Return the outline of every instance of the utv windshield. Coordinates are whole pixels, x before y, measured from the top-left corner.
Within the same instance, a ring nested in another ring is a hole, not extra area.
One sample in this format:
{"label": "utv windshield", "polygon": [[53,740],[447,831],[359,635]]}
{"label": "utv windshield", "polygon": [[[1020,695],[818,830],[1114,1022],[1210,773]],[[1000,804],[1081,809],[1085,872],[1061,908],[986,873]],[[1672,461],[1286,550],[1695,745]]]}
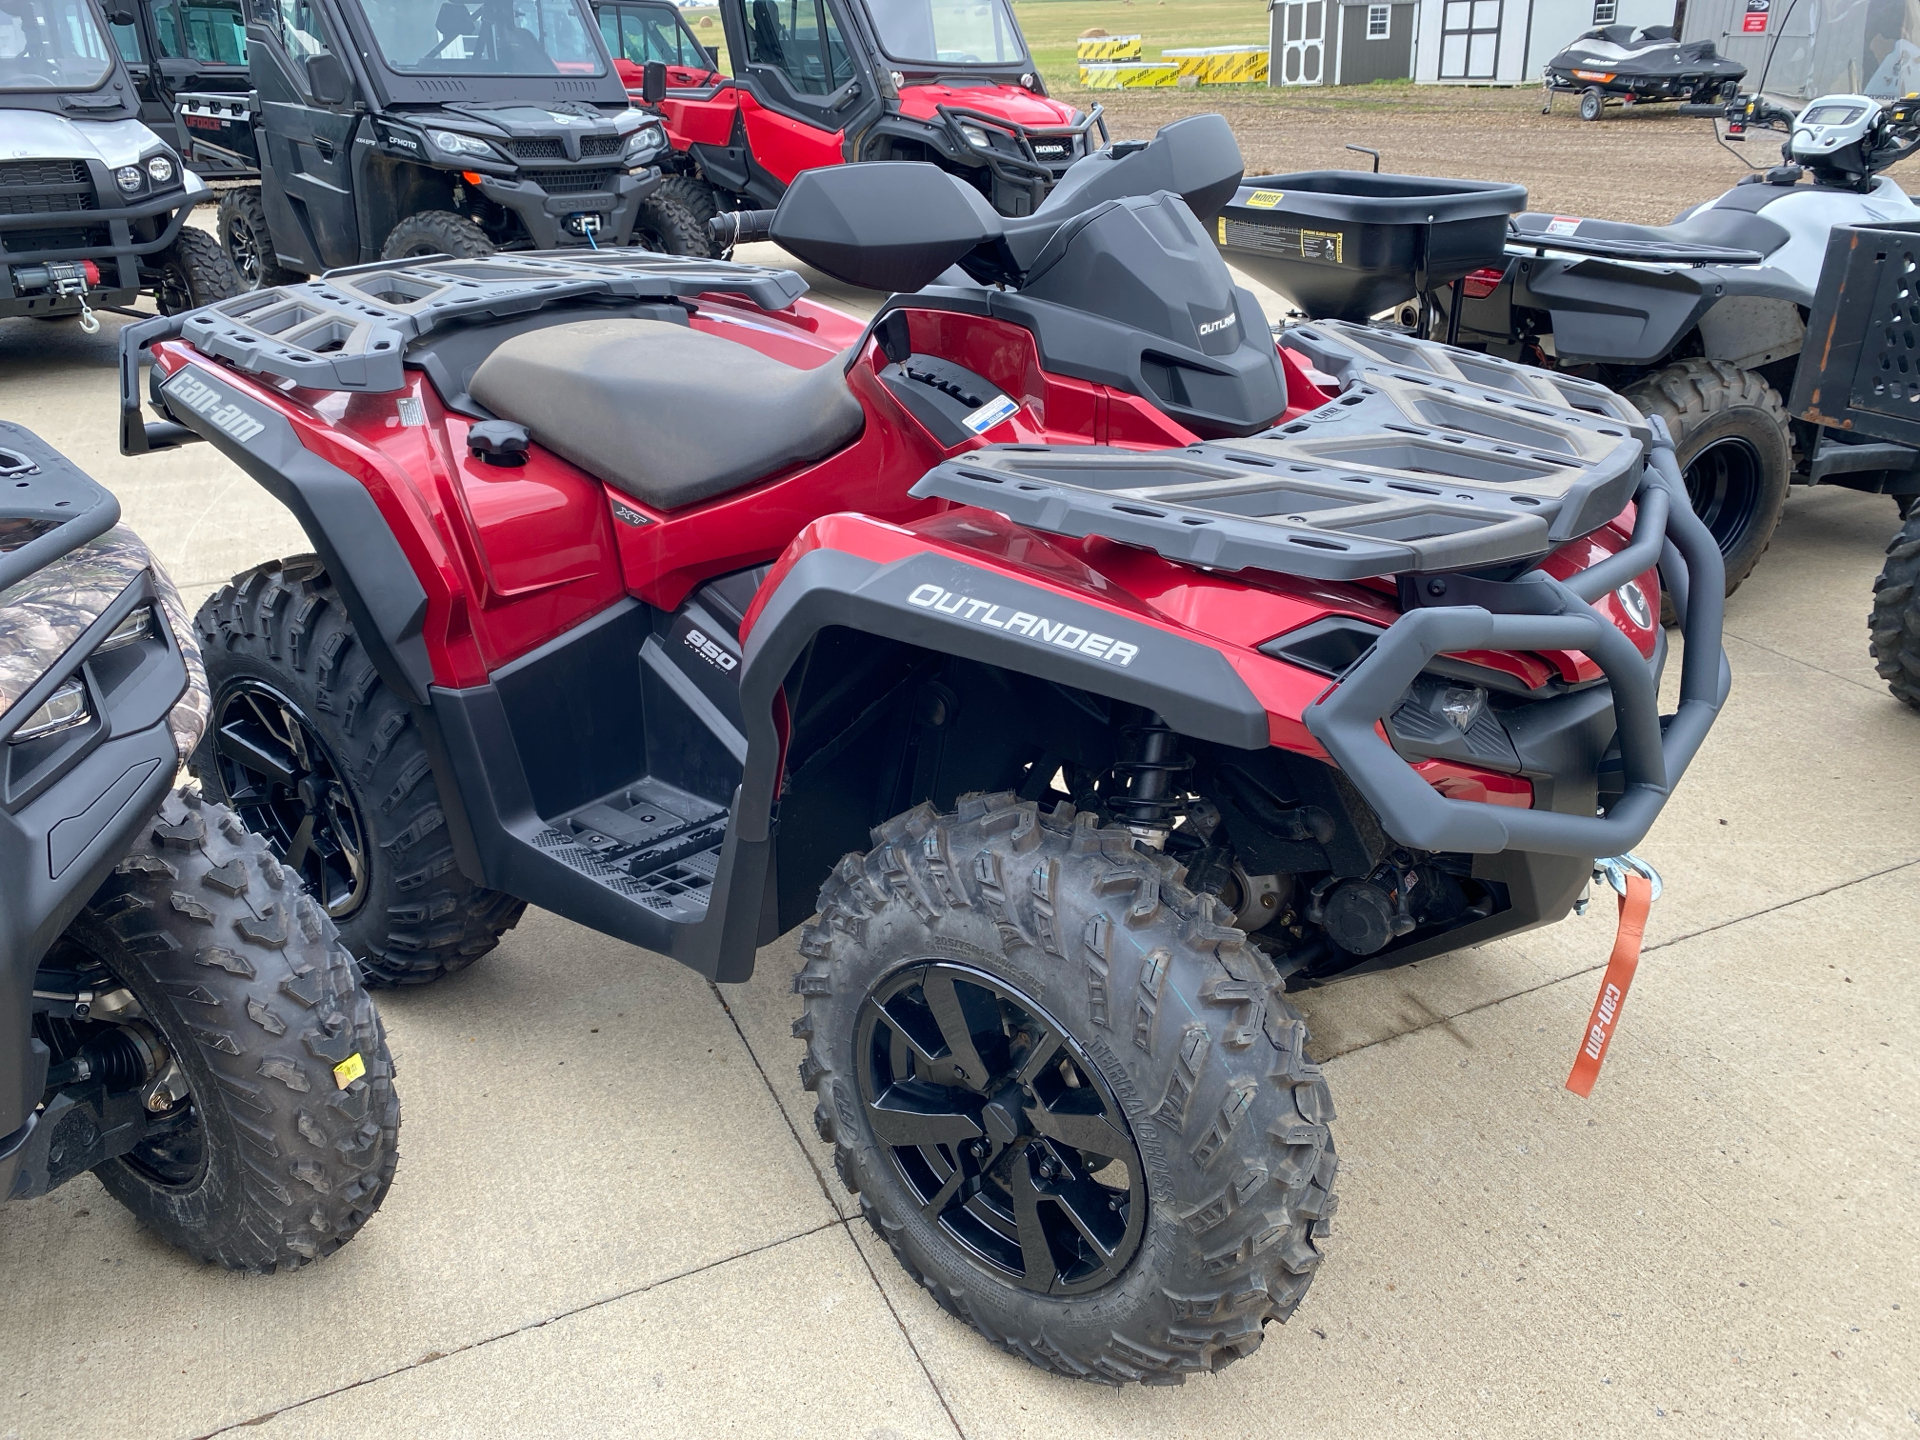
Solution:
{"label": "utv windshield", "polygon": [[552,75],[600,76],[606,72],[590,26],[592,22],[580,0],[481,0],[473,5],[452,0],[363,0],[364,12],[385,63],[402,75]]}
{"label": "utv windshield", "polygon": [[113,70],[114,56],[87,0],[0,0],[0,91],[88,91],[100,86]]}
{"label": "utv windshield", "polygon": [[188,59],[207,64],[246,66],[247,60],[244,16],[239,0],[153,0],[151,12],[159,53],[165,58]]}
{"label": "utv windshield", "polygon": [[896,61],[939,65],[1018,64],[1025,60],[1025,45],[1005,0],[868,0],[882,50]]}

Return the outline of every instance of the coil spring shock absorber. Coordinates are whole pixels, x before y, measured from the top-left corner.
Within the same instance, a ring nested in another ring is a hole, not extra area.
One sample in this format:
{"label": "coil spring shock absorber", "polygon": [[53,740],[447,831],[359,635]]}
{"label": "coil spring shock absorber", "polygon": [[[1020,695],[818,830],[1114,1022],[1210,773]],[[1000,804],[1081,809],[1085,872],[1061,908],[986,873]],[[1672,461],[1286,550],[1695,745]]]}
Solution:
{"label": "coil spring shock absorber", "polygon": [[1111,773],[1124,785],[1124,793],[1114,801],[1114,812],[1141,844],[1161,849],[1174,822],[1185,807],[1184,790],[1175,783],[1194,767],[1194,760],[1179,749],[1179,738],[1156,712],[1142,711],[1142,720],[1121,727],[1124,757],[1114,763]]}

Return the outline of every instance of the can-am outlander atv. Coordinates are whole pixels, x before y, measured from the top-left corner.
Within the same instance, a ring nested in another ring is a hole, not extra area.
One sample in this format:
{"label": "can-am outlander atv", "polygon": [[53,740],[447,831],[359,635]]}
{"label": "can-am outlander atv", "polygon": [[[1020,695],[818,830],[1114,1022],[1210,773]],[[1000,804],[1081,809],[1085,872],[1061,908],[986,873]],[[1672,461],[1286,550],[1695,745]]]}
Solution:
{"label": "can-am outlander atv", "polygon": [[[672,172],[663,189],[703,223],[718,211],[774,205],[800,171],[845,163],[912,160],[933,163],[967,181],[1004,215],[1029,215],[1072,163],[1108,143],[1102,112],[1049,97],[1007,0],[974,0],[958,5],[927,0],[787,0],[720,0],[731,77],[686,28],[676,9],[658,0],[594,0],[600,24],[635,99],[664,115],[674,149],[661,163]],[[657,94],[644,88],[647,65],[661,67]]]}
{"label": "can-am outlander atv", "polygon": [[[1792,484],[1830,483],[1905,497],[1920,492],[1920,454],[1905,452],[1888,468],[1888,446],[1857,446],[1846,432],[1790,419],[1784,402],[1809,339],[1806,322],[1834,227],[1920,219],[1920,209],[1884,171],[1920,144],[1920,99],[1882,101],[1863,96],[1827,96],[1794,113],[1758,97],[1741,97],[1724,108],[1730,130],[1743,135],[1754,128],[1788,130],[1783,164],[1752,176],[1664,227],[1531,212],[1517,217],[1503,266],[1468,274],[1455,289],[1438,291],[1434,333],[1456,333],[1461,344],[1616,386],[1642,413],[1664,419],[1675,440],[1693,504],[1722,547],[1730,587],[1744,579],[1767,547]],[[1457,293],[1459,320],[1454,332],[1445,330]]]}
{"label": "can-am outlander atv", "polygon": [[379,1207],[394,1173],[398,1116],[390,1058],[373,1005],[332,925],[260,837],[195,788],[173,793],[178,768],[200,739],[209,703],[197,645],[171,581],[119,517],[114,498],[27,431],[0,421],[0,1201],[37,1197],[89,1170],[154,1233],[198,1258],[253,1272],[297,1267],[344,1245]]}
{"label": "can-am outlander atv", "polygon": [[1747,67],[1719,55],[1710,40],[1681,41],[1672,26],[1647,26],[1636,33],[1631,26],[1611,25],[1588,30],[1547,61],[1543,75],[1544,101],[1542,113],[1550,113],[1555,92],[1579,93],[1578,113],[1583,121],[1597,121],[1608,103],[1630,106],[1666,101],[1705,104],[1734,96]]}
{"label": "can-am outlander atv", "polygon": [[251,287],[267,286],[375,259],[641,243],[668,249],[675,233],[647,210],[669,144],[658,118],[631,107],[584,0],[376,0],[290,0],[255,10],[245,31],[255,93],[244,109],[225,93],[181,97],[181,122],[196,160],[259,168],[260,183],[223,193],[218,230],[235,266]]}
{"label": "can-am outlander atv", "polygon": [[[868,326],[807,300],[793,272],[635,254],[508,256],[369,267],[123,331],[124,448],[201,435],[292,507],[318,553],[249,571],[201,607],[214,714],[195,766],[277,845],[303,834],[307,872],[376,976],[426,980],[480,954],[529,901],[731,983],[750,977],[757,947],[800,925],[797,1024],[817,1126],[877,1230],[941,1305],[1043,1368],[1096,1380],[1174,1382],[1249,1354],[1307,1290],[1333,1210],[1332,1104],[1287,989],[1406,963],[1555,920],[1576,904],[1595,864],[1646,834],[1727,694],[1718,550],[1688,509],[1665,436],[1600,387],[1413,339],[1335,325],[1293,331],[1283,352],[1201,228],[1233,192],[1241,165],[1225,121],[1207,115],[1078,162],[1032,217],[1002,218],[968,185],[927,164],[842,165],[798,176],[769,226],[787,251],[851,284],[897,290]],[[1677,713],[1658,714],[1662,585],[1676,593],[1686,640]],[[161,425],[143,424],[136,358],[147,349]],[[352,803],[321,816],[299,797],[338,779]],[[315,856],[322,824],[359,868]]]}
{"label": "can-am outlander atv", "polygon": [[96,330],[95,308],[122,309],[147,291],[168,315],[230,296],[238,289],[235,276],[213,237],[184,225],[194,205],[208,194],[206,185],[139,119],[140,101],[92,0],[0,0],[0,317],[73,318]]}

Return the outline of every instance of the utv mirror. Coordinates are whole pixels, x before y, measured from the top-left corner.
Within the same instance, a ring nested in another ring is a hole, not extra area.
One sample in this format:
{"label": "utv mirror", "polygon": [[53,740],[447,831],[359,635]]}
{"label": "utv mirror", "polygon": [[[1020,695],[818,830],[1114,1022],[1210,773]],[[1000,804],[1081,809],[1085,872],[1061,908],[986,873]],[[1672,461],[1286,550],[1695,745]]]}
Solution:
{"label": "utv mirror", "polygon": [[131,9],[119,8],[109,12],[107,17],[111,25],[116,26],[133,27],[136,23],[136,17]]}
{"label": "utv mirror", "polygon": [[644,64],[641,93],[642,99],[648,106],[656,106],[665,98],[667,87],[666,65],[660,61],[649,61]]}
{"label": "utv mirror", "polygon": [[975,189],[931,164],[919,162],[874,162],[809,170],[799,175],[783,196],[770,225],[770,236],[797,258],[838,279],[858,286],[892,292],[911,292],[924,287],[979,245],[1001,237],[1001,219]]}
{"label": "utv mirror", "polygon": [[1054,215],[1085,210],[1108,200],[1170,191],[1179,194],[1203,225],[1209,225],[1236,193],[1244,171],[1244,162],[1228,122],[1220,114],[1200,114],[1164,126],[1150,143],[1120,145],[1074,163],[1037,213]]}
{"label": "utv mirror", "polygon": [[308,88],[315,102],[324,105],[344,105],[351,97],[350,82],[344,65],[336,55],[327,51],[321,51],[307,57],[305,64]]}

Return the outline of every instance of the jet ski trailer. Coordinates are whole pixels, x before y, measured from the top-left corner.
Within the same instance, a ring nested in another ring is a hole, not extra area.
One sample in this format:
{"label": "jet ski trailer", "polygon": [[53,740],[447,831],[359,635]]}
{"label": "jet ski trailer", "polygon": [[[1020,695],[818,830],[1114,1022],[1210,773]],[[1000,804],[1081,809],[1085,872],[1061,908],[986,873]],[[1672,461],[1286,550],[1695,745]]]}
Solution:
{"label": "jet ski trailer", "polygon": [[1710,40],[1680,41],[1671,26],[1650,26],[1635,33],[1631,26],[1615,25],[1588,30],[1548,61],[1545,68],[1543,113],[1550,113],[1555,92],[1578,93],[1580,118],[1589,121],[1599,120],[1607,104],[1631,105],[1662,101],[1706,104],[1732,97],[1747,72],[1742,64],[1718,55]]}

